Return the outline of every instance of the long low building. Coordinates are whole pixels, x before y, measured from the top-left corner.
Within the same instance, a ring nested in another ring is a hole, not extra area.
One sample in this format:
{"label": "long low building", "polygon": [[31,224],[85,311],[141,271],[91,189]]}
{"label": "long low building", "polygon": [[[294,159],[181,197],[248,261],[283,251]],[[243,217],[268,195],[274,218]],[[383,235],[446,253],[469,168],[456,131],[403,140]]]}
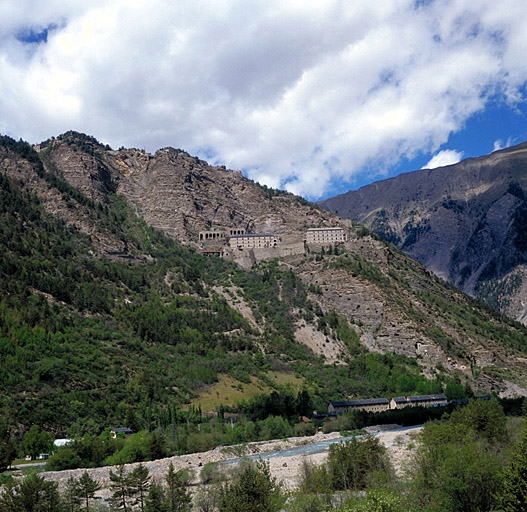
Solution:
{"label": "long low building", "polygon": [[425,407],[434,407],[447,405],[448,401],[444,394],[435,394],[433,395],[426,395],[402,397],[396,397],[389,400],[385,398],[362,399],[341,401],[331,401],[328,407],[328,413],[332,416],[355,410],[362,410],[368,412],[380,412],[395,409],[418,406]]}
{"label": "long low building", "polygon": [[343,228],[339,227],[327,227],[323,228],[309,228],[306,233],[306,243],[308,244],[321,245],[338,243],[342,243],[347,241],[347,235]]}
{"label": "long low building", "polygon": [[448,402],[446,396],[443,394],[435,394],[431,395],[410,396],[406,397],[396,397],[391,399],[390,405],[391,409],[398,409],[408,407],[416,407],[414,406],[428,407],[445,406]]}
{"label": "long low building", "polygon": [[390,402],[384,398],[376,398],[374,399],[351,400],[347,401],[335,401],[330,403],[328,408],[329,414],[340,414],[355,410],[363,410],[369,412],[382,412],[390,409]]}
{"label": "long low building", "polygon": [[241,249],[239,250],[257,248],[276,247],[278,243],[278,237],[270,234],[243,234],[241,235],[234,235],[229,238],[229,245],[231,249]]}

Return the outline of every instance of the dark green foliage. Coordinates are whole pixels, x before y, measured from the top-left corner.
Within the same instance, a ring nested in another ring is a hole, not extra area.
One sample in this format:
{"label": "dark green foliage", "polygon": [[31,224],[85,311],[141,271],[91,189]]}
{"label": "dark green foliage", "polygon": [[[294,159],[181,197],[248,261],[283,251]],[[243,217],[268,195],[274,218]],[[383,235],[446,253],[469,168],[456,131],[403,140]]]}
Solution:
{"label": "dark green foliage", "polygon": [[150,478],[148,469],[140,463],[138,466],[133,469],[128,478],[129,484],[129,492],[133,500],[133,504],[138,506],[141,512],[145,512],[145,505],[150,485]]}
{"label": "dark green foliage", "polygon": [[81,501],[78,491],[77,480],[72,476],[70,476],[67,481],[64,489],[62,493],[62,502],[65,512],[78,512]]}
{"label": "dark green foliage", "polygon": [[389,463],[385,453],[385,449],[376,438],[368,436],[360,440],[354,438],[348,442],[331,445],[330,447],[328,459],[328,470],[332,488],[336,490],[360,490],[366,487],[369,479],[373,473],[383,473],[387,474],[389,470]]}
{"label": "dark green foliage", "polygon": [[36,473],[27,477],[20,484],[9,483],[0,493],[0,510],[3,512],[56,512],[60,510],[60,497],[57,488],[57,483],[45,480]]}
{"label": "dark green foliage", "polygon": [[166,501],[168,505],[168,512],[186,512],[190,510],[191,506],[191,498],[190,494],[185,487],[184,475],[181,470],[177,472],[174,469],[172,462],[169,466],[168,472],[166,476],[166,482],[167,486],[166,493]]}
{"label": "dark green foliage", "polygon": [[159,484],[153,481],[149,489],[148,494],[146,498],[145,509],[146,512],[168,512],[168,503],[166,502],[165,493],[163,487]]}
{"label": "dark green foliage", "polygon": [[101,488],[100,484],[96,481],[85,471],[81,476],[75,483],[76,487],[76,493],[82,505],[82,509],[87,512],[90,512],[90,506],[92,501],[95,500],[95,493]]}
{"label": "dark green foliage", "polygon": [[524,424],[523,432],[520,441],[516,447],[509,465],[503,472],[502,477],[500,481],[501,487],[498,492],[499,502],[502,509],[506,512],[518,512],[527,510],[527,424]]}
{"label": "dark green foliage", "polygon": [[7,419],[0,417],[0,473],[9,467],[16,456],[16,452],[15,443],[12,437],[10,428]]}
{"label": "dark green foliage", "polygon": [[125,472],[124,465],[120,465],[116,472],[111,471],[110,469],[109,476],[111,482],[110,487],[112,491],[112,495],[110,499],[110,503],[115,510],[126,512],[132,509],[129,503],[130,489],[129,477]]}
{"label": "dark green foliage", "polygon": [[242,464],[239,473],[228,483],[222,488],[219,500],[219,512],[278,512],[283,501],[280,488],[273,477],[271,477],[268,463],[263,461],[257,461],[256,463],[250,462]]}

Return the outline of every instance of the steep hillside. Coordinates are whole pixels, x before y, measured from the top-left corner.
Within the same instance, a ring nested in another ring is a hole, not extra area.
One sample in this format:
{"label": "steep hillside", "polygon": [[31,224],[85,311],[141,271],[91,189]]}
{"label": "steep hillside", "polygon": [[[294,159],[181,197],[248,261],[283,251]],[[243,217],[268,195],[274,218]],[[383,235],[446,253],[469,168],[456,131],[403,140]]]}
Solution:
{"label": "steep hillside", "polygon": [[113,151],[97,143],[94,139],[71,131],[59,137],[38,145],[39,154],[47,169],[54,171],[93,200],[104,202],[107,192],[115,192],[127,198],[148,224],[160,229],[176,239],[186,242],[197,242],[199,231],[227,228],[239,228],[256,233],[271,233],[284,236],[306,228],[338,223],[337,215],[311,207],[306,207],[306,201],[289,193],[259,186],[243,177],[241,173],[220,167],[213,167],[181,150],[170,148],[161,149],[153,155],[134,149],[124,149]]}
{"label": "steep hillside", "polygon": [[527,142],[483,157],[468,159],[457,164],[436,169],[415,171],[373,184],[329,199],[320,203],[324,208],[337,212],[340,216],[360,222],[393,243],[434,272],[469,294],[479,297],[491,305],[514,318],[527,323],[527,207]]}
{"label": "steep hillside", "polygon": [[[513,391],[526,383],[527,330],[503,319],[448,286],[394,248],[373,237],[363,228],[341,222],[334,214],[322,212],[294,196],[262,187],[229,170],[212,168],[176,150],[163,150],[153,156],[134,150],[113,151],[87,136],[71,133],[41,145],[37,154],[29,145],[4,137],[0,139],[0,399],[3,410],[13,413],[21,426],[38,423],[61,433],[74,423],[81,432],[91,422],[100,427],[132,417],[148,428],[168,424],[176,408],[184,407],[230,375],[236,388],[270,393],[293,375],[311,391],[317,408],[324,408],[329,398],[438,392],[455,380],[481,391]],[[274,229],[284,237],[303,238],[306,227],[341,224],[348,230],[349,241],[338,247],[306,247],[305,252],[258,263],[249,272],[220,257],[204,256],[194,249],[198,231],[211,226]],[[120,165],[127,155],[149,164],[137,170]],[[157,229],[148,225],[157,218]]]}

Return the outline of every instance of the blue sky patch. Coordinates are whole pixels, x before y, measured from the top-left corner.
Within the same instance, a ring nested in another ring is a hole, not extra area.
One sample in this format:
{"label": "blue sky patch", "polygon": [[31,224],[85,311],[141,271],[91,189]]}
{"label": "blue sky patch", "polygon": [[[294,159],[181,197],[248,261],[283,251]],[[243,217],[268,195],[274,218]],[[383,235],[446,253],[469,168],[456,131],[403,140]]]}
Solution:
{"label": "blue sky patch", "polygon": [[58,26],[55,24],[51,24],[44,28],[40,27],[26,27],[18,32],[16,36],[16,39],[21,42],[27,44],[34,44],[47,43],[48,35],[50,31],[55,30]]}

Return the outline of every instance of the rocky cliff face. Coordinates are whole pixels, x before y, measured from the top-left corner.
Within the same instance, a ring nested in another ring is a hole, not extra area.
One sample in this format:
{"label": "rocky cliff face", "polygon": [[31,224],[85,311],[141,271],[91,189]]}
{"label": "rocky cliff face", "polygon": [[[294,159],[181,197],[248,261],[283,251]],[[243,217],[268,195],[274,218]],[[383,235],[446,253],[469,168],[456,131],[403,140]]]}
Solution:
{"label": "rocky cliff face", "polygon": [[[140,248],[130,246],[84,208],[82,198],[74,204],[65,200],[50,177],[58,175],[102,208],[116,193],[125,197],[145,221],[184,243],[198,246],[198,235],[201,230],[240,228],[254,233],[265,232],[276,234],[296,248],[309,227],[342,226],[348,231],[349,240],[336,251],[314,247],[282,253],[279,264],[284,271],[297,273],[306,286],[309,301],[315,308],[311,319],[298,316],[293,330],[295,340],[308,346],[328,362],[342,364],[353,355],[353,336],[339,334],[338,316],[345,318],[359,341],[371,351],[394,353],[414,357],[427,375],[432,376],[441,368],[471,381],[480,389],[504,391],[527,385],[527,360],[522,358],[527,340],[526,332],[482,309],[471,299],[448,286],[420,265],[358,226],[339,218],[336,214],[321,210],[291,194],[262,187],[245,178],[238,172],[210,166],[180,150],[165,148],[152,155],[133,149],[110,150],[89,137],[69,133],[37,146],[48,177],[39,176],[24,158],[0,146],[0,171],[23,182],[28,189],[38,194],[47,210],[90,236],[95,250],[100,256],[141,258]],[[465,178],[458,178],[458,188],[465,187],[464,197],[451,185],[451,202],[468,205],[477,194],[463,183],[473,171],[467,171]],[[249,322],[254,322],[240,289],[232,290],[225,295]],[[519,189],[506,187],[502,194],[486,189],[497,200],[504,197],[517,209],[521,201]],[[423,204],[436,194],[435,187],[427,185],[425,192],[417,185],[414,194],[411,183],[405,185],[408,195],[415,194]],[[440,202],[437,209],[444,210],[444,225],[453,213],[459,223],[465,222],[455,207]],[[412,223],[426,222],[426,215],[414,211]],[[405,231],[394,222],[394,236]],[[442,243],[438,242],[436,253],[444,250]],[[518,152],[523,157],[525,147]],[[373,203],[366,208],[373,211]]]}
{"label": "rocky cliff face", "polygon": [[395,244],[435,273],[471,295],[475,295],[514,318],[527,323],[527,204],[527,143],[478,158],[469,159],[454,165],[435,169],[415,171],[328,199],[320,204],[325,208],[336,212],[341,216],[363,223],[374,231]]}
{"label": "rocky cliff face", "polygon": [[211,166],[179,149],[167,148],[159,150],[153,155],[134,149],[109,150],[90,139],[79,139],[79,134],[69,133],[39,146],[41,156],[45,164],[94,200],[102,201],[108,192],[116,192],[126,197],[148,223],[185,242],[198,241],[198,232],[206,230],[240,228],[250,233],[270,233],[286,237],[308,227],[315,227],[342,223],[335,214],[310,207],[300,198],[284,192],[262,187],[247,179],[239,172]]}

